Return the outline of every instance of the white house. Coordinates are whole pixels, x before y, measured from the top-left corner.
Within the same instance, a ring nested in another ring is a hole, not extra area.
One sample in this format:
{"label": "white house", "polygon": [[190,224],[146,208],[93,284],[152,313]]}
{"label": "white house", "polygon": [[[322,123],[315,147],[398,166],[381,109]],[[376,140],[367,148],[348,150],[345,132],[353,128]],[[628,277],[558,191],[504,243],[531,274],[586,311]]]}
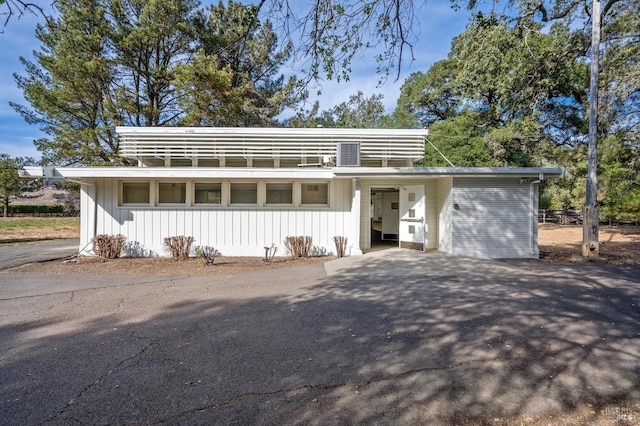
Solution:
{"label": "white house", "polygon": [[138,167],[28,167],[22,172],[25,177],[61,177],[81,183],[81,224],[80,253],[92,254],[92,238],[99,234],[123,234],[132,246],[150,256],[167,256],[162,240],[169,236],[194,236],[196,245],[216,247],[225,256],[263,256],[265,246],[280,246],[279,254],[284,254],[283,242],[287,236],[311,236],[314,253],[335,253],[334,235],[348,238],[347,254],[360,254],[372,247],[372,240],[396,241],[400,247],[422,250],[435,249],[458,255],[499,258],[538,258],[537,230],[538,186],[543,179],[561,177],[561,170],[553,168],[493,168],[413,167],[414,162],[422,160],[427,130],[244,128],[146,128],[118,127],[122,156],[137,160]]}

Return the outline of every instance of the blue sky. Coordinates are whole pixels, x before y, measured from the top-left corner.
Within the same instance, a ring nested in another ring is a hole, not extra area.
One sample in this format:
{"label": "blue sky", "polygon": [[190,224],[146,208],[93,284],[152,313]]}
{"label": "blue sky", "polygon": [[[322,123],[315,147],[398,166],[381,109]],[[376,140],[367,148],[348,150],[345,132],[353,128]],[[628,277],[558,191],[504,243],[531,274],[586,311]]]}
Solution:
{"label": "blue sky", "polygon": [[[378,94],[384,95],[383,101],[388,112],[393,111],[403,80],[415,71],[425,71],[435,62],[447,56],[452,38],[464,30],[469,18],[469,12],[452,10],[448,0],[434,0],[421,7],[419,11],[420,20],[419,35],[420,39],[414,50],[414,61],[403,64],[403,71],[399,80],[394,82],[396,76],[391,76],[384,85],[377,87],[380,77],[376,72],[376,64],[373,59],[373,52],[366,52],[354,58],[351,77],[349,82],[321,81],[322,95],[312,98],[320,101],[320,110],[324,110],[344,101],[360,90],[367,96]],[[28,124],[9,105],[10,101],[22,104],[26,104],[21,92],[16,86],[13,73],[24,74],[24,68],[18,59],[21,55],[30,60],[33,59],[32,51],[38,50],[39,45],[34,33],[37,24],[44,21],[42,17],[28,14],[18,19],[14,17],[0,35],[0,152],[14,156],[28,156],[40,159],[40,154],[33,145],[33,140],[43,136],[37,126]],[[288,70],[283,69],[282,73],[296,72],[295,68]]]}

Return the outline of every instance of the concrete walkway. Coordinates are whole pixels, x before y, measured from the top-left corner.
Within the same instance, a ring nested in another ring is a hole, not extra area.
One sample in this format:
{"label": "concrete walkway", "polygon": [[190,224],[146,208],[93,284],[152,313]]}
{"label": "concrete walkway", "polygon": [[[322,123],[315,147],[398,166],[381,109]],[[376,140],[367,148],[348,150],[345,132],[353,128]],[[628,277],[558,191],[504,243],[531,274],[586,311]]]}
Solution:
{"label": "concrete walkway", "polygon": [[587,264],[571,265],[467,259],[438,253],[426,254],[394,249],[320,264],[239,274],[197,277],[53,275],[0,273],[0,416],[6,424],[319,424],[446,424],[575,407],[582,404],[632,406],[640,401],[640,269]]}

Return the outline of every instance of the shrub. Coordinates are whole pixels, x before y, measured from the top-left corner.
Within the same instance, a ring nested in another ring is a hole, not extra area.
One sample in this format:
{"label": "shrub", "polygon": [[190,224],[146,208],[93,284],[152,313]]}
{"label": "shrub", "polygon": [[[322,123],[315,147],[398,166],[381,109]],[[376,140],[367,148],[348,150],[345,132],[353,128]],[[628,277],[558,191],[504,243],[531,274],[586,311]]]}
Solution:
{"label": "shrub", "polygon": [[188,258],[190,251],[194,238],[190,236],[189,237],[183,236],[174,236],[172,237],[168,237],[164,239],[164,243],[168,248],[174,260],[183,260]]}
{"label": "shrub", "polygon": [[311,248],[312,242],[312,236],[287,236],[284,242],[285,246],[289,253],[290,257],[308,257]]}
{"label": "shrub", "polygon": [[221,254],[214,247],[206,246],[198,246],[194,249],[196,250],[196,255],[202,259],[204,264],[208,266],[213,265],[216,256]]}
{"label": "shrub", "polygon": [[344,257],[346,251],[347,243],[348,240],[347,237],[341,236],[334,236],[333,238],[336,248],[337,256],[340,257]]}
{"label": "shrub", "polygon": [[278,248],[273,244],[270,246],[265,246],[265,255],[263,259],[264,263],[271,263],[276,253]]}
{"label": "shrub", "polygon": [[119,258],[122,252],[126,238],[122,234],[114,235],[101,234],[95,236],[93,239],[93,250],[96,255],[102,258],[111,259]]}

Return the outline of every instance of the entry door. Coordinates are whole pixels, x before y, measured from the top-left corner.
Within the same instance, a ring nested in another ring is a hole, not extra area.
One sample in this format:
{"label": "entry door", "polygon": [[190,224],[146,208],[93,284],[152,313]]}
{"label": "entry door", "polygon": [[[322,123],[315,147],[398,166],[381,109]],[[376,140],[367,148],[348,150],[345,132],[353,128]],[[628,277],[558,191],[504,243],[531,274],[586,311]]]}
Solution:
{"label": "entry door", "polygon": [[409,185],[400,188],[399,196],[400,220],[399,227],[400,247],[418,250],[424,250],[425,230],[425,196],[424,185]]}

